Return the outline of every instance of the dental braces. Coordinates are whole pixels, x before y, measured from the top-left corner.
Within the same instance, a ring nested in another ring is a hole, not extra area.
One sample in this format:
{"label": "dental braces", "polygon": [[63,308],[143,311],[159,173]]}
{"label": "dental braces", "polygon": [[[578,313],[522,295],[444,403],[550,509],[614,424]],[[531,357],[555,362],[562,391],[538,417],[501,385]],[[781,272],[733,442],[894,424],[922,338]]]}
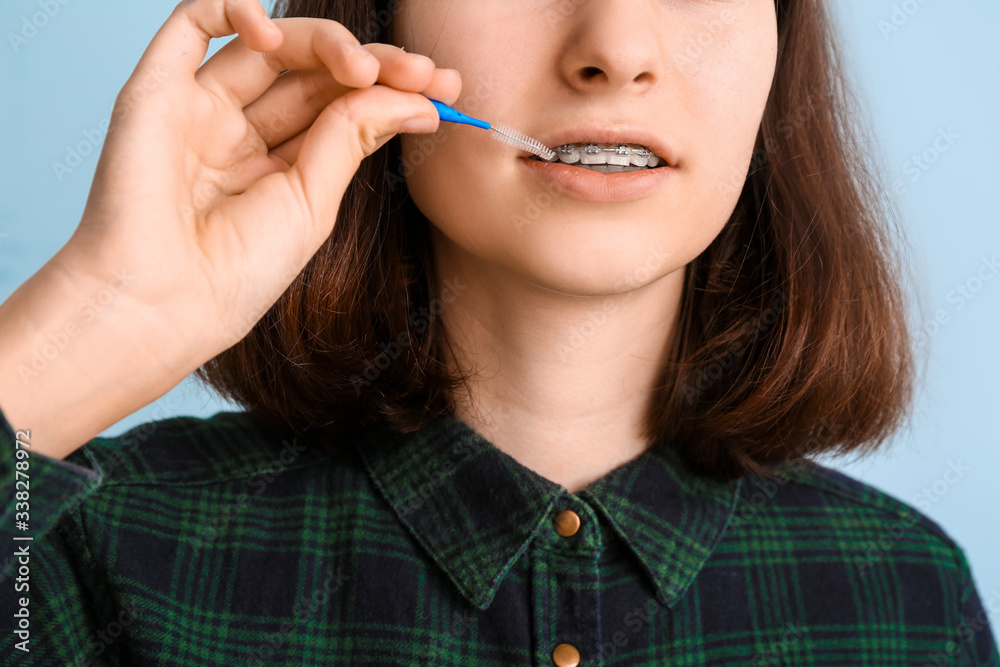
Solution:
{"label": "dental braces", "polygon": [[[628,156],[633,154],[647,158],[653,156],[653,152],[646,148],[634,149],[625,144],[621,144],[614,148],[602,148],[600,145],[591,143],[586,145],[583,151],[588,154],[595,155],[602,152],[615,154],[621,156]],[[572,144],[567,144],[554,148],[557,152],[568,155],[574,151],[580,151],[581,149],[577,148]]]}

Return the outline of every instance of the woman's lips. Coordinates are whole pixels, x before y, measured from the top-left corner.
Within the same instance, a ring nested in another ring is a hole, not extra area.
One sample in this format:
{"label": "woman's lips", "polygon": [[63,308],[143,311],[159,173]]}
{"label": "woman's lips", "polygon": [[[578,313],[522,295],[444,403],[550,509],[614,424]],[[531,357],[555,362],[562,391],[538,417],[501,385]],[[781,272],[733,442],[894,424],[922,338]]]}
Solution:
{"label": "woman's lips", "polygon": [[517,160],[534,178],[538,178],[562,194],[582,200],[596,202],[628,202],[647,196],[666,183],[675,175],[675,167],[665,166],[637,171],[610,173],[606,174],[558,162],[550,163],[523,156]]}

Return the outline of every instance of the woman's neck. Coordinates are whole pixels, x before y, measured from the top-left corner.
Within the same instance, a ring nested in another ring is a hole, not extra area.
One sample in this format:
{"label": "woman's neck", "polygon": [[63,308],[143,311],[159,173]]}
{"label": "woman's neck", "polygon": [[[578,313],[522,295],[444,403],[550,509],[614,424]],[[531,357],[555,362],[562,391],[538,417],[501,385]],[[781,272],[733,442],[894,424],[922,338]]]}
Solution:
{"label": "woman's neck", "polygon": [[442,303],[439,316],[447,331],[454,356],[448,364],[478,371],[466,390],[456,396],[456,415],[520,463],[574,493],[646,451],[649,443],[642,437],[642,428],[659,374],[659,367],[677,320],[683,284],[684,270],[678,270],[641,288],[609,296],[574,296],[531,284],[496,266],[487,266],[446,242],[438,245],[437,270],[441,286],[449,283],[451,299]]}

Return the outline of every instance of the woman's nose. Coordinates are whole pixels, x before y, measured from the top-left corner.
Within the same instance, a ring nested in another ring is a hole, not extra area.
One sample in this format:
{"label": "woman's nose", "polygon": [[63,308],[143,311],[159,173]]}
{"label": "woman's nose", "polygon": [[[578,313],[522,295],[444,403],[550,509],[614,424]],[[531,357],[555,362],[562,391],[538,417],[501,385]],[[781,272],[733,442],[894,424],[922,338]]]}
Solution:
{"label": "woman's nose", "polygon": [[615,93],[630,89],[641,93],[660,79],[663,62],[661,23],[665,20],[665,13],[657,0],[571,0],[575,8],[558,19],[565,24],[557,27],[557,31],[566,41],[567,47],[563,54],[560,66],[561,75],[569,86],[582,92],[593,93]]}

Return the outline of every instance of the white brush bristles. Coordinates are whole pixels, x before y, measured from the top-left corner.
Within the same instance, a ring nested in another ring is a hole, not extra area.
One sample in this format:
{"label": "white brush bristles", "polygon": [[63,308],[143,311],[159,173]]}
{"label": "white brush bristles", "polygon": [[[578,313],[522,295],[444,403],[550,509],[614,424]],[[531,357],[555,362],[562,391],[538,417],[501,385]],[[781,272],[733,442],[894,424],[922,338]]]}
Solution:
{"label": "white brush bristles", "polygon": [[545,160],[552,160],[555,156],[555,152],[545,146],[540,142],[517,131],[503,124],[492,124],[491,129],[495,132],[494,137],[517,148],[528,151]]}

